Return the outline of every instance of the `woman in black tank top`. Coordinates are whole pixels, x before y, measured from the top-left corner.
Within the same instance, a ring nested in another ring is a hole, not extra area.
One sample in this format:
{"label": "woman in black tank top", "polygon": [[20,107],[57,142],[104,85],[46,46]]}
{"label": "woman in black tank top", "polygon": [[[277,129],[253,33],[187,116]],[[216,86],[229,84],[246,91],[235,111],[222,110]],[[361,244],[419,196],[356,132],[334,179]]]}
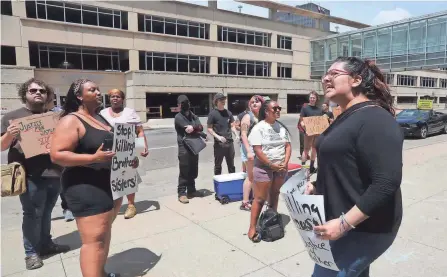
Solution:
{"label": "woman in black tank top", "polygon": [[107,139],[113,139],[113,128],[98,113],[101,103],[101,95],[96,84],[89,80],[81,79],[74,82],[69,89],[61,118],[53,135],[50,155],[53,162],[65,167],[61,177],[63,189],[68,208],[72,211],[75,217],[82,242],[80,256],[81,270],[84,277],[118,276],[112,273],[106,275],[104,268],[109,250],[111,235],[111,226],[116,214],[114,206],[120,207],[121,203],[114,203],[110,186],[111,160],[116,153],[103,149],[103,142]]}

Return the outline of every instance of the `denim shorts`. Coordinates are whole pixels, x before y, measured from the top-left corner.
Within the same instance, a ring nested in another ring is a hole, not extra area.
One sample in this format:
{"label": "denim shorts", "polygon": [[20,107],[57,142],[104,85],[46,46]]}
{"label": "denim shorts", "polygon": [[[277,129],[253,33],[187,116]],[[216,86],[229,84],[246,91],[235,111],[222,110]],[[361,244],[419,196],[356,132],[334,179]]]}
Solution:
{"label": "denim shorts", "polygon": [[267,167],[262,167],[255,165],[253,169],[253,181],[256,182],[272,182],[274,179],[279,178],[285,178],[287,175],[287,171],[277,172],[276,172],[271,169]]}
{"label": "denim shorts", "polygon": [[[248,161],[246,148],[245,147],[243,143],[241,143],[240,148],[241,159],[244,163]],[[253,154],[254,152],[253,148],[251,145],[250,148],[252,152]]]}

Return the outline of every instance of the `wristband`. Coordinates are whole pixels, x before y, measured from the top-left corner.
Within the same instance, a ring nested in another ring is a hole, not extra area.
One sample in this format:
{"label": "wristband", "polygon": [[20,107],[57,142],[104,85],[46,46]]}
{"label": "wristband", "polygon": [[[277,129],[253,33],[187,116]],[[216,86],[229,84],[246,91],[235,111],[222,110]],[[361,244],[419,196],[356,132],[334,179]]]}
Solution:
{"label": "wristband", "polygon": [[268,166],[270,169],[272,164],[274,164],[270,161],[269,161]]}

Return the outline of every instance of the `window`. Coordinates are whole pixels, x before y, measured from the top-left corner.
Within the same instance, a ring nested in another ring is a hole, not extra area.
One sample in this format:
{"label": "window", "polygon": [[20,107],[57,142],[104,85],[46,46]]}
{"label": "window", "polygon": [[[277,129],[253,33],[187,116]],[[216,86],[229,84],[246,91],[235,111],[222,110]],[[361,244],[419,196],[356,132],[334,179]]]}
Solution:
{"label": "window", "polygon": [[[230,28],[221,26],[218,26],[218,41],[224,41],[237,43],[254,45],[265,46],[270,47],[270,34],[266,33],[249,31],[247,30]],[[290,48],[291,46],[291,40],[290,42]]]}
{"label": "window", "polygon": [[11,46],[1,46],[1,64],[4,65],[16,65],[16,56],[15,47]]}
{"label": "window", "polygon": [[440,86],[438,87],[443,88],[447,88],[447,79],[440,79]]}
{"label": "window", "polygon": [[218,58],[218,74],[229,75],[255,76],[270,76],[271,72],[270,71],[270,64],[269,62],[242,60],[223,58]]}
{"label": "window", "polygon": [[394,83],[394,74],[384,74],[384,79],[385,77],[386,84],[391,85],[395,84]]}
{"label": "window", "polygon": [[397,75],[397,85],[402,86],[416,86],[417,82],[417,76],[401,75]]}
{"label": "window", "polygon": [[[68,3],[60,1],[35,1],[31,0],[25,2],[27,17],[73,23],[121,29],[128,30],[127,16],[127,12],[116,10],[100,8],[92,6],[81,4]],[[3,6],[3,0],[2,2],[2,8]]]}
{"label": "window", "polygon": [[192,21],[180,20],[169,18],[159,17],[148,15],[138,14],[138,30],[141,32],[148,32],[180,36],[196,38],[205,39],[209,39],[209,24],[194,22]]}
{"label": "window", "polygon": [[284,49],[292,50],[292,38],[290,37],[279,35],[277,37],[277,48]]}
{"label": "window", "polygon": [[12,7],[11,0],[1,0],[1,14],[3,15],[7,15],[12,16]]}
{"label": "window", "polygon": [[125,71],[129,69],[127,53],[123,51],[115,50],[88,48],[73,46],[43,44],[32,42],[29,43],[30,61],[31,65],[40,68],[60,68],[69,69],[88,70],[111,71]]}
{"label": "window", "polygon": [[283,64],[279,63],[277,69],[277,77],[282,78],[292,78],[292,65],[290,64]]}
{"label": "window", "polygon": [[437,85],[437,78],[425,77],[420,77],[420,86],[423,87],[436,87]]}
{"label": "window", "polygon": [[194,73],[209,73],[209,57],[201,56],[186,55],[165,53],[139,51],[139,58],[140,70],[157,71],[185,72]]}

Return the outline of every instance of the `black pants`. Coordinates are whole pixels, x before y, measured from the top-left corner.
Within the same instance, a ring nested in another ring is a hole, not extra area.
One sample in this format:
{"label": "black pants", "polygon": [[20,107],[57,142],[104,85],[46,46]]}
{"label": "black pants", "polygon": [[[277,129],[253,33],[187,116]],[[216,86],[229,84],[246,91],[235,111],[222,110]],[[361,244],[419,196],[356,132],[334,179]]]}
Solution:
{"label": "black pants", "polygon": [[304,139],[305,135],[304,132],[299,131],[299,137],[300,147],[299,145],[300,149],[300,156],[302,156],[304,149]]}
{"label": "black pants", "polygon": [[222,172],[222,164],[224,157],[228,168],[228,173],[234,173],[235,171],[234,160],[235,155],[235,151],[233,142],[222,143],[220,142],[215,142],[214,145],[214,155],[215,159],[214,174],[219,176]]}
{"label": "black pants", "polygon": [[195,184],[195,180],[198,175],[198,168],[199,156],[193,154],[181,144],[178,149],[179,168],[178,191],[179,196],[185,195],[188,193],[192,193],[196,191]]}
{"label": "black pants", "polygon": [[63,192],[60,193],[61,202],[61,206],[63,210],[67,210],[68,208]]}

